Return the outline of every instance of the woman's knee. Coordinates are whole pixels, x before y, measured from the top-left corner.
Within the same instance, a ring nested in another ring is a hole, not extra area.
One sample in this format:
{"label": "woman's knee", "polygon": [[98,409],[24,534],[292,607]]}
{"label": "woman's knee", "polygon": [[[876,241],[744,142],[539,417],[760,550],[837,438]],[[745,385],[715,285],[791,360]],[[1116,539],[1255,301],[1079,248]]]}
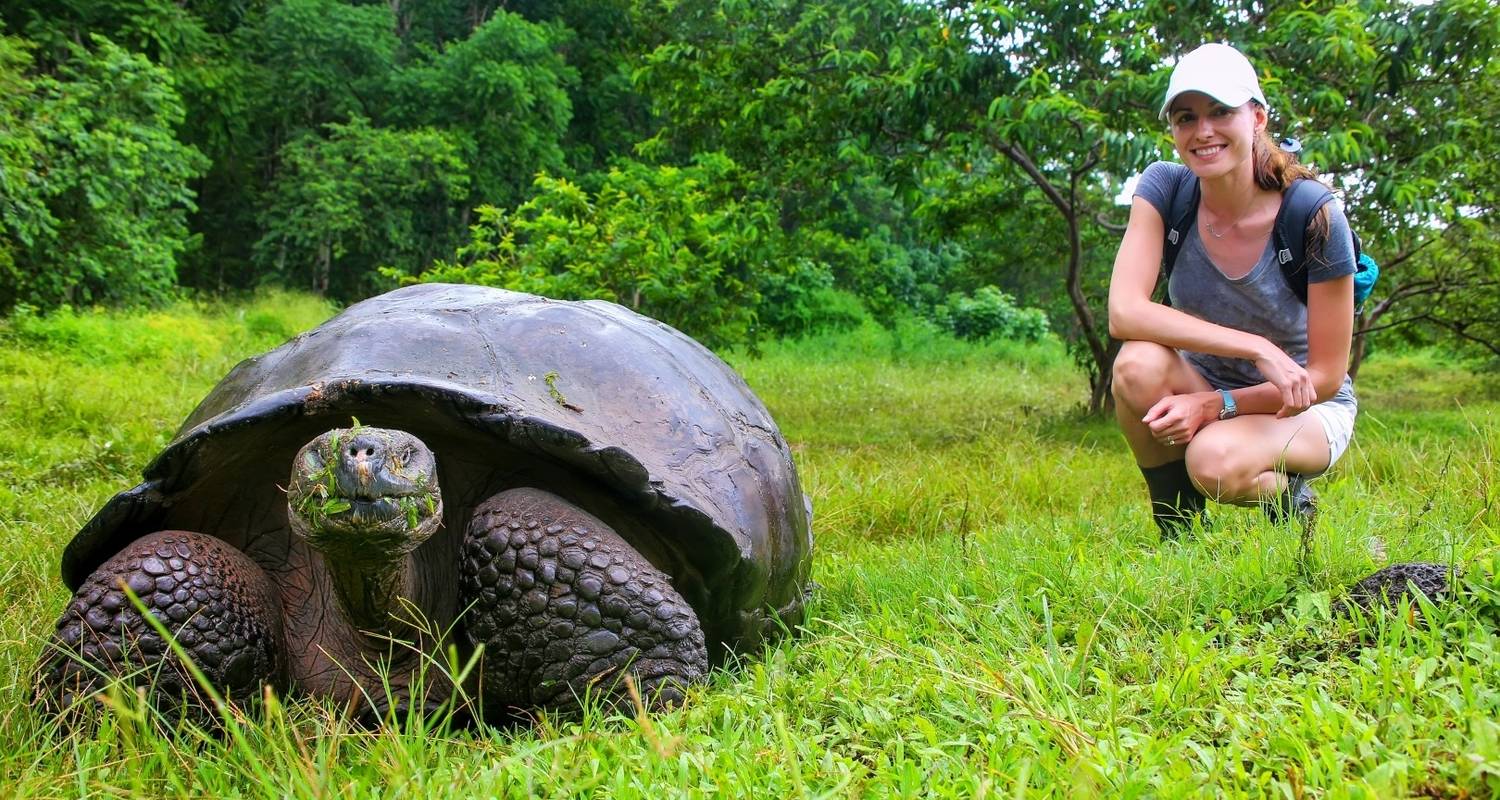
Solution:
{"label": "woman's knee", "polygon": [[1216,499],[1235,499],[1253,490],[1255,477],[1261,471],[1246,458],[1248,448],[1241,442],[1237,442],[1233,436],[1216,435],[1211,426],[1199,432],[1186,448],[1186,462],[1190,477],[1207,496]]}
{"label": "woman's knee", "polygon": [[1112,390],[1117,401],[1136,405],[1154,402],[1169,391],[1171,371],[1179,358],[1173,349],[1152,342],[1138,341],[1129,341],[1124,343],[1114,360],[1112,374]]}

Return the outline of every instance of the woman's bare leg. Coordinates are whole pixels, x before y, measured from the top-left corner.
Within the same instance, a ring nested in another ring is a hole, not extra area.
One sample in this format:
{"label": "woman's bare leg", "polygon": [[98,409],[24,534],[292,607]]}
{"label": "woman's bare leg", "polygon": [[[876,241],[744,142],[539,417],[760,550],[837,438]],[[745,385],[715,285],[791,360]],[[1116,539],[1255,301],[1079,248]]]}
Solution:
{"label": "woman's bare leg", "polygon": [[1295,417],[1279,419],[1269,414],[1250,414],[1204,426],[1187,447],[1187,466],[1194,480],[1208,496],[1220,502],[1247,505],[1257,504],[1279,496],[1287,487],[1287,473],[1303,474],[1320,472],[1329,466],[1330,453],[1327,437],[1320,419],[1313,413],[1304,413]]}
{"label": "woman's bare leg", "polygon": [[1184,445],[1167,446],[1157,442],[1149,428],[1142,420],[1148,410],[1160,400],[1170,395],[1211,390],[1211,386],[1173,349],[1153,342],[1127,341],[1121,348],[1114,361],[1112,386],[1116,415],[1126,440],[1140,466],[1146,468],[1184,459]]}

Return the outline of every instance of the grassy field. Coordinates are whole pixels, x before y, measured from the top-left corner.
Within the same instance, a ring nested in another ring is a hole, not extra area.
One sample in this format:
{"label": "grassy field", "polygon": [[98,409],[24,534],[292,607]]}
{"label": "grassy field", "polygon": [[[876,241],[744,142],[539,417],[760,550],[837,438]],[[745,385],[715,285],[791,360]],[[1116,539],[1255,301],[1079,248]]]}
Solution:
{"label": "grassy field", "polygon": [[1373,360],[1361,377],[1362,412],[1353,450],[1320,486],[1323,525],[1309,569],[1296,568],[1297,535],[1248,510],[1216,508],[1215,527],[1192,541],[1161,545],[1148,518],[1140,478],[1112,425],[1079,417],[1084,385],[1058,347],[967,346],[915,329],[861,332],[768,347],[762,357],[732,356],[794,444],[805,489],[814,497],[817,591],[803,635],[716,673],[679,711],[646,717],[590,714],[514,730],[356,730],[312,702],[277,704],[223,736],[158,732],[125,702],[88,734],[60,735],[31,707],[29,671],[67,598],[56,571],[61,546],[109,495],[129,485],[201,396],[233,363],[325,318],[329,309],[306,297],[278,295],[235,306],[180,305],[156,314],[19,317],[0,327],[0,588],[0,796],[515,797],[1277,796],[1290,797],[1494,796],[1500,785],[1500,636],[1467,609],[1440,609],[1420,624],[1398,614],[1351,620],[1328,613],[1344,586],[1391,560],[1472,561],[1500,545],[1496,453],[1500,446],[1500,382],[1424,354]]}

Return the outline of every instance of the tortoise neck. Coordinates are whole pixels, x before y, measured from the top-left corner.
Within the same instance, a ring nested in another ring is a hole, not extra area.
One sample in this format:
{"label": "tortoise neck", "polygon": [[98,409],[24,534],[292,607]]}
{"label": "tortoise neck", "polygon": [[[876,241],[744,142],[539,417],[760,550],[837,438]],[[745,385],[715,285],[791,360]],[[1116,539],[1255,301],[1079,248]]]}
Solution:
{"label": "tortoise neck", "polygon": [[349,620],[359,631],[376,634],[401,635],[411,632],[412,610],[404,600],[414,600],[413,561],[411,554],[400,554],[387,559],[349,559],[325,553],[323,557],[339,601]]}

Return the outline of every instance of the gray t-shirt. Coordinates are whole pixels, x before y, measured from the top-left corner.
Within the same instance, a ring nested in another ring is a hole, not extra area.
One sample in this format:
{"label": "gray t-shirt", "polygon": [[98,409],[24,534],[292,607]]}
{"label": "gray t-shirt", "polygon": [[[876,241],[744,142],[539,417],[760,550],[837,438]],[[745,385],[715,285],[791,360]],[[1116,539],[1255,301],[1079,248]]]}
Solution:
{"label": "gray t-shirt", "polygon": [[[1196,226],[1186,232],[1167,288],[1173,307],[1206,321],[1266,337],[1302,366],[1307,364],[1307,309],[1290,288],[1275,257],[1274,237],[1269,237],[1265,250],[1251,271],[1241,278],[1228,278],[1212,263]],[[1355,273],[1352,235],[1341,205],[1335,200],[1330,203],[1329,236],[1321,254],[1309,252],[1306,262],[1309,283],[1322,282]],[[1187,351],[1182,353],[1214,388],[1235,389],[1266,381],[1252,361]],[[1134,193],[1151,203],[1168,225],[1169,198],[1187,166],[1161,161],[1151,164],[1141,176]],[[1355,404],[1351,380],[1347,377],[1333,402]]]}

